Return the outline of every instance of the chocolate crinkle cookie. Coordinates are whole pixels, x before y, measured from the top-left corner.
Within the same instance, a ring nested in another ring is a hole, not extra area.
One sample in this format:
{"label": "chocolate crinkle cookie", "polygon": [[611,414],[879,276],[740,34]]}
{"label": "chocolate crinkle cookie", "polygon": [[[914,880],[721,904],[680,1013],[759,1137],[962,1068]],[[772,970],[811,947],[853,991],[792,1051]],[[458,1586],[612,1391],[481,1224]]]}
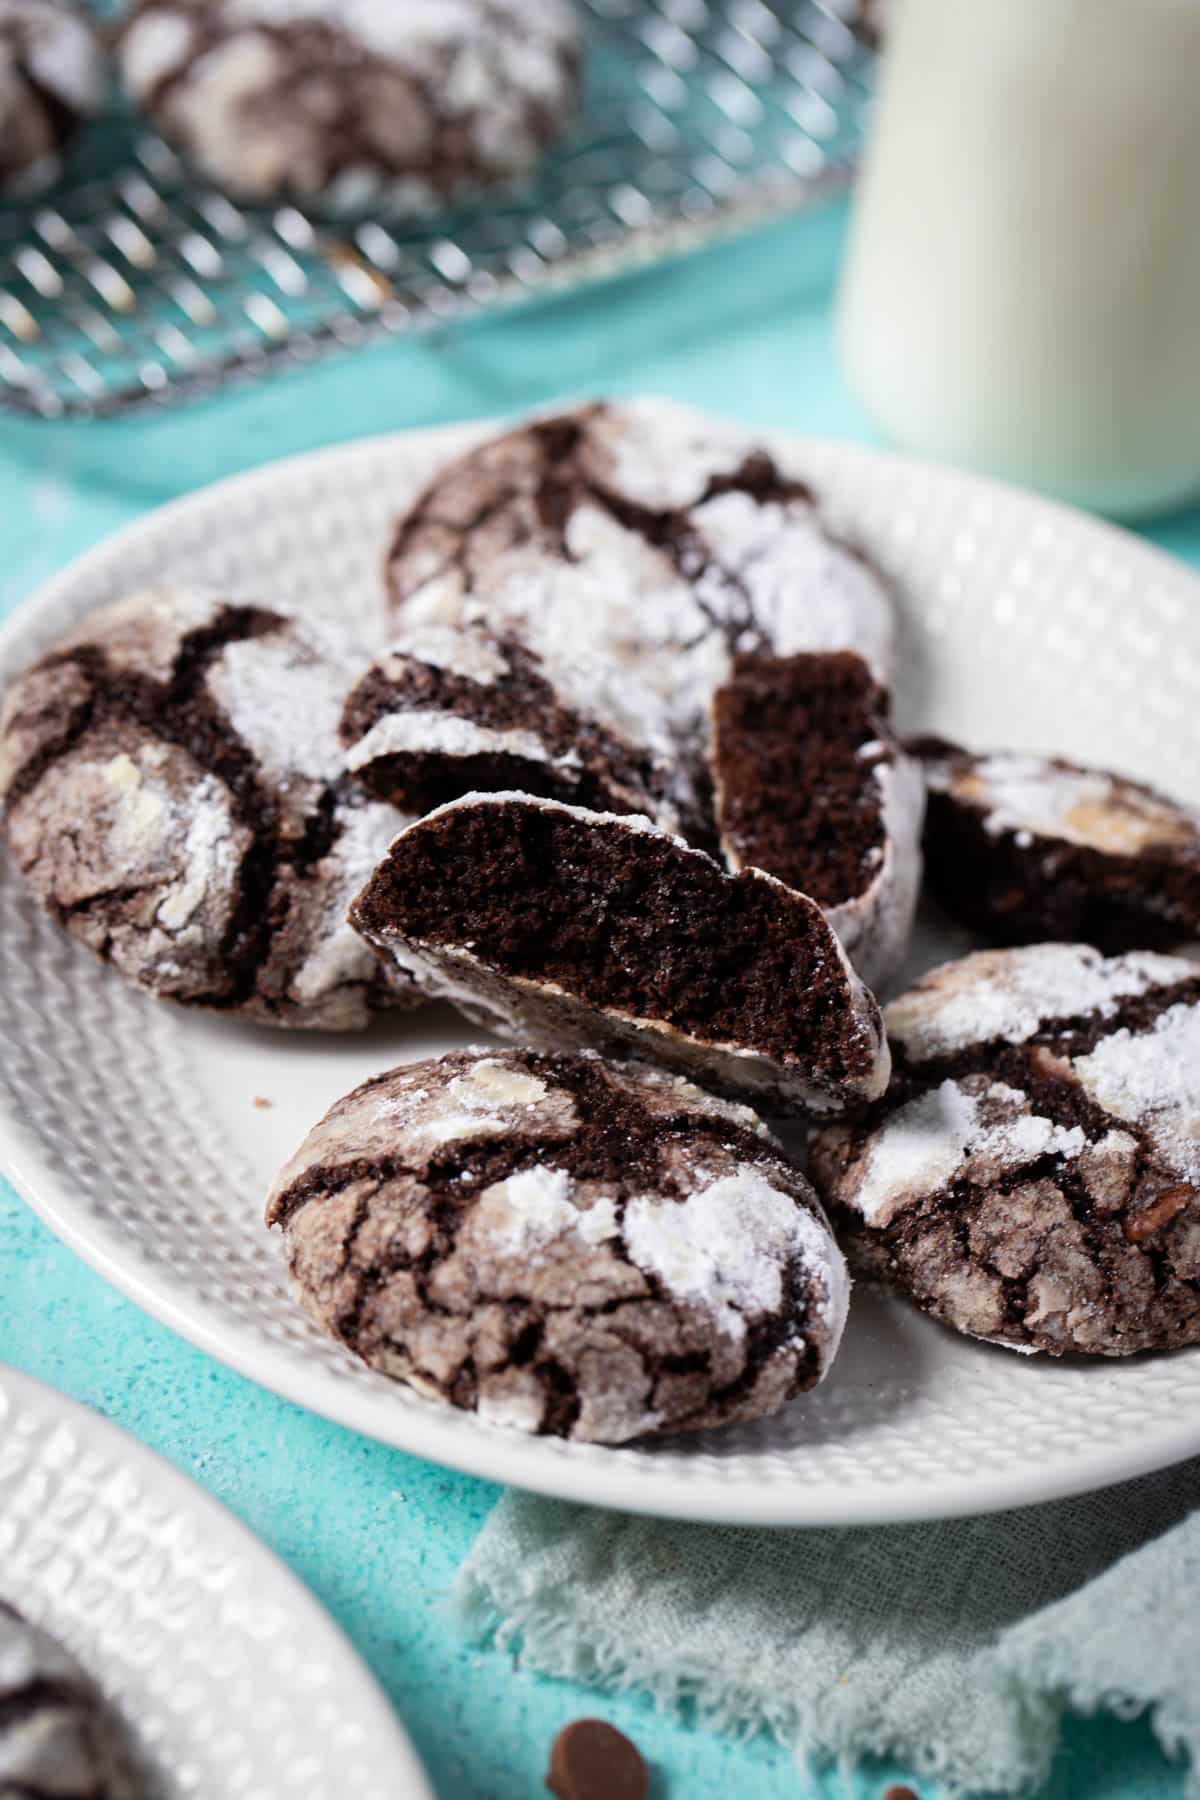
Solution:
{"label": "chocolate crinkle cookie", "polygon": [[[710,697],[728,674],[736,653],[789,654],[804,650],[856,648],[886,677],[894,658],[894,606],[889,586],[863,555],[835,536],[808,484],[783,471],[766,448],[741,430],[662,400],[595,404],[530,422],[485,443],[440,472],[398,526],[387,565],[393,616],[398,631],[434,624],[480,625],[525,644],[554,688],[571,692],[573,667],[581,660],[612,670],[606,701],[619,694],[618,675],[636,676],[659,735],[675,743],[679,757],[703,765]],[[603,721],[622,731],[622,717]]]}
{"label": "chocolate crinkle cookie", "polygon": [[947,910],[998,943],[1017,944],[1053,938],[1085,941],[1111,953],[1134,948],[1168,949],[1200,937],[1200,813],[1127,778],[1060,759],[1005,751],[974,754],[938,738],[923,738],[911,745],[924,763],[929,788],[925,848],[930,887]]}
{"label": "chocolate crinkle cookie", "polygon": [[635,1064],[615,1066],[592,1054],[548,1055],[514,1049],[455,1053],[378,1076],[335,1105],[282,1172],[268,1201],[267,1220],[284,1229],[294,1287],[316,1321],[373,1367],[438,1400],[525,1431],[601,1443],[715,1426],[771,1413],[822,1378],[838,1347],[849,1298],[844,1264],[808,1184],[752,1112],[705,1094],[681,1078]]}
{"label": "chocolate crinkle cookie", "polygon": [[0,791],[10,849],[29,886],[61,925],[138,985],[165,998],[282,1026],[340,1029],[364,1025],[373,1011],[416,999],[406,975],[384,969],[346,922],[347,907],[405,819],[356,790],[342,770],[336,725],[357,662],[338,640],[316,635],[279,611],[197,590],[161,587],[134,595],[90,616],[73,634],[14,684],[0,713]]}
{"label": "chocolate crinkle cookie", "polygon": [[0,1795],[17,1800],[139,1800],[145,1790],[136,1772],[134,1753],[123,1727],[86,1673],[58,1642],[0,1600]]}
{"label": "chocolate crinkle cookie", "polygon": [[902,751],[891,729],[889,697],[861,657],[851,651],[788,657],[737,656],[730,677],[714,696],[710,756],[720,845],[730,868],[757,867],[818,902],[864,980],[876,986],[900,963],[908,945],[920,883],[920,838],[926,790],[919,765]]}
{"label": "chocolate crinkle cookie", "polygon": [[120,55],[125,84],[153,120],[213,180],[247,199],[268,200],[286,193],[344,208],[376,201],[420,213],[479,187],[528,175],[568,122],[577,100],[579,27],[571,0],[247,0],[139,0],[123,32]]}
{"label": "chocolate crinkle cookie", "polygon": [[890,1067],[879,1012],[817,905],[755,869],[732,877],[711,857],[636,816],[605,815],[519,794],[467,795],[403,831],[351,910],[352,922],[365,938],[433,995],[451,1000],[467,1017],[519,1040],[557,1049],[585,1046],[633,1054],[683,1069],[717,1091],[757,1099],[769,1110],[827,1112],[882,1094]]}
{"label": "chocolate crinkle cookie", "polygon": [[896,1070],[887,1096],[862,1119],[822,1130],[811,1145],[811,1171],[854,1264],[910,1296],[925,1310],[958,1330],[1020,1349],[1112,1356],[1200,1342],[1200,964],[1145,951],[1106,959],[1090,946],[1046,944],[976,953],[931,973],[885,1010]]}
{"label": "chocolate crinkle cookie", "polygon": [[0,194],[14,195],[35,189],[55,179],[61,170],[63,152],[83,121],[99,110],[108,85],[107,65],[97,32],[82,10],[64,0],[0,0]]}
{"label": "chocolate crinkle cookie", "polygon": [[373,794],[417,814],[474,791],[511,790],[570,801],[602,812],[645,813],[671,831],[687,825],[689,834],[703,830],[701,803],[667,736],[654,732],[654,712],[635,673],[579,660],[559,667],[557,685],[551,682],[537,653],[510,637],[499,637],[481,625],[467,628],[432,625],[398,642],[373,664],[349,696],[341,723],[348,770]]}

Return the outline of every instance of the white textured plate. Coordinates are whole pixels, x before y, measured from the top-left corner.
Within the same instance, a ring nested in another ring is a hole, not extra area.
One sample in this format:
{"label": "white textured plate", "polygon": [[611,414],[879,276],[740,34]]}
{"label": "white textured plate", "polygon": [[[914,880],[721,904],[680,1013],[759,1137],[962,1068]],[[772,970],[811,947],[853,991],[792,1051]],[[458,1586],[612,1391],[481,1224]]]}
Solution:
{"label": "white textured plate", "polygon": [[65,1644],[101,1688],[137,1743],[156,1800],[341,1800],[432,1800],[431,1790],[389,1704],[345,1638],[299,1581],[240,1523],[181,1474],[115,1426],[39,1383],[0,1364],[0,1595]]}
{"label": "white textured plate", "polygon": [[[40,917],[8,868],[0,877],[0,1157],[20,1190],[68,1243],[139,1303],[209,1352],[284,1395],[391,1444],[493,1479],[583,1501],[695,1519],[791,1524],[894,1520],[996,1509],[1104,1485],[1200,1451],[1200,1350],[1093,1365],[1024,1358],[957,1338],[897,1302],[859,1292],[839,1364],[822,1389],[769,1422],[652,1447],[605,1449],[523,1437],[434,1405],[360,1366],[313,1330],[287,1295],[280,1253],[261,1225],[261,1201],[273,1172],[331,1100],[380,1068],[478,1038],[442,1009],[382,1023],[361,1038],[287,1037],[176,1011],[135,994]],[[1009,490],[858,448],[794,441],[777,445],[782,460],[826,490],[837,511],[897,579],[905,599],[908,644],[899,693],[901,719],[986,744],[1044,747],[1119,766],[1200,802],[1200,584],[1188,571],[1121,533]],[[211,580],[316,613],[378,615],[381,555],[392,516],[437,464],[472,435],[459,430],[379,440],[280,464],[177,502],[128,530],[51,583],[0,636],[0,685],[88,609],[153,576]]]}

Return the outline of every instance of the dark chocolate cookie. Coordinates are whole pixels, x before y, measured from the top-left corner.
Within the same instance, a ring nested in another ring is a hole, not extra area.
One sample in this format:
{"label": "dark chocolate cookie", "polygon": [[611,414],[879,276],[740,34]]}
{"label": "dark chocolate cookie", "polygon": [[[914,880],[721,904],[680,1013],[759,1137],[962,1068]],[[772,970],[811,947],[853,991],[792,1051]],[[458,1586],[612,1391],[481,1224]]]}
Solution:
{"label": "dark chocolate cookie", "polygon": [[0,193],[18,193],[37,188],[56,178],[61,168],[62,152],[84,120],[100,109],[107,85],[107,63],[95,28],[82,11],[66,0],[0,0]]}
{"label": "dark chocolate cookie", "polygon": [[121,61],[125,84],[163,131],[210,177],[235,193],[263,201],[287,193],[344,208],[376,201],[423,212],[479,186],[528,174],[560,133],[574,109],[579,52],[577,20],[569,0],[288,0],[138,0],[121,39]]}
{"label": "dark chocolate cookie", "polygon": [[295,1290],[316,1321],[372,1366],[439,1400],[525,1431],[602,1442],[715,1426],[772,1412],[822,1378],[837,1349],[849,1299],[844,1264],[807,1183],[752,1112],[704,1094],[682,1078],[634,1064],[612,1066],[593,1054],[547,1055],[517,1050],[460,1052],[394,1070],[367,1083],[333,1107],[278,1178],[267,1206],[267,1223],[284,1227]]}
{"label": "dark chocolate cookie", "polygon": [[1059,759],[1012,752],[974,754],[929,737],[912,745],[925,764],[929,794],[925,836],[927,873],[932,890],[947,910],[998,943],[1017,944],[1052,939],[1084,941],[1111,953],[1136,948],[1170,948],[1200,937],[1200,814],[1126,778]]}
{"label": "dark chocolate cookie", "polygon": [[729,681],[714,696],[710,755],[717,825],[722,849],[730,868],[758,867],[818,902],[864,980],[876,987],[897,967],[907,949],[920,882],[924,783],[919,766],[901,750],[891,730],[889,697],[861,657],[850,651],[787,657],[737,656]]}
{"label": "dark chocolate cookie", "polygon": [[853,1262],[960,1331],[1022,1349],[1113,1356],[1200,1342],[1200,964],[1141,951],[1106,960],[1088,946],[1045,944],[976,954],[933,972],[885,1010],[896,1070],[887,1097],[859,1121],[825,1128],[811,1143],[811,1171]]}
{"label": "dark chocolate cookie", "polygon": [[314,635],[277,611],[203,592],[159,587],[91,615],[74,634],[15,683],[0,714],[0,791],[10,848],[29,885],[60,924],[139,985],[163,997],[279,1025],[340,1029],[364,1025],[372,1011],[416,999],[408,978],[385,970],[346,923],[347,906],[404,822],[403,816],[359,793],[343,772],[336,725],[355,664],[340,644]]}
{"label": "dark chocolate cookie", "polygon": [[581,661],[611,669],[611,693],[628,670],[655,704],[654,731],[675,743],[679,757],[702,768],[710,700],[738,653],[789,654],[805,650],[856,648],[886,677],[893,659],[894,609],[889,586],[867,560],[830,531],[812,489],[782,471],[768,452],[746,432],[661,400],[589,405],[567,414],[528,422],[474,450],[440,473],[399,525],[387,564],[393,614],[400,632],[434,624],[484,625],[527,646],[556,690],[570,691],[571,669]]}
{"label": "dark chocolate cookie", "polygon": [[526,795],[472,795],[434,812],[402,833],[350,912],[353,924],[378,950],[418,978],[425,991],[450,1000],[470,1018],[512,1037],[557,1049],[586,1044],[647,1057],[687,1071],[704,1084],[784,1112],[829,1112],[883,1093],[890,1069],[879,1013],[817,905],[755,869],[729,876],[713,858],[637,818],[603,815]]}
{"label": "dark chocolate cookie", "polygon": [[570,801],[600,811],[645,813],[671,831],[686,823],[690,834],[701,829],[701,805],[669,739],[654,732],[654,712],[635,673],[579,662],[558,670],[559,686],[552,685],[537,655],[510,638],[500,638],[485,629],[433,626],[393,646],[369,670],[348,697],[341,726],[348,770],[373,794],[417,814],[471,792],[511,790]]}
{"label": "dark chocolate cookie", "polygon": [[0,1794],[22,1800],[135,1800],[143,1792],[134,1770],[131,1749],[123,1729],[88,1676],[58,1642],[0,1600]]}

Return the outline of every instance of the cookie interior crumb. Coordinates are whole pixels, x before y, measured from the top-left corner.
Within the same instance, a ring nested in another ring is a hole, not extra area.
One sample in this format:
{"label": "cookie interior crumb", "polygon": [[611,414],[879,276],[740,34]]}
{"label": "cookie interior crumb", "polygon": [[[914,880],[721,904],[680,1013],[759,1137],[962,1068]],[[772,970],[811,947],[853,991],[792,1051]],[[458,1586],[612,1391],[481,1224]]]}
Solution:
{"label": "cookie interior crumb", "polygon": [[757,866],[828,907],[860,894],[876,875],[884,844],[882,789],[871,773],[879,763],[891,760],[886,694],[860,656],[847,652],[780,658],[746,655],[736,658],[732,679],[718,691],[714,703],[714,758],[722,841],[736,866]]}
{"label": "cookie interior crumb", "polygon": [[633,1017],[659,1020],[711,1042],[752,1045],[761,1055],[803,1060],[815,1084],[836,1087],[872,1071],[878,1048],[848,1017],[848,971],[820,914],[807,900],[754,873],[729,877],[709,856],[688,851],[668,835],[552,805],[493,798],[459,803],[404,833],[352,912],[369,939],[384,944],[398,936],[433,946],[468,945],[503,974],[559,984],[597,1006]]}

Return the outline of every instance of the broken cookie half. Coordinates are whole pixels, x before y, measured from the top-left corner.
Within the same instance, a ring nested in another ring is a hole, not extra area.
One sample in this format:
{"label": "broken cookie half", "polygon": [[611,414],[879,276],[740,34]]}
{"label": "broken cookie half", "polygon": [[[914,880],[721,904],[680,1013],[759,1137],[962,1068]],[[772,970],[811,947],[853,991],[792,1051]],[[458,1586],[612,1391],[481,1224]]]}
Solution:
{"label": "broken cookie half", "polygon": [[1107,959],[1087,946],[1044,944],[1014,950],[981,952],[935,970],[885,1010],[896,1070],[888,1095],[860,1120],[824,1128],[811,1142],[811,1172],[854,1265],[913,1298],[924,1310],[965,1333],[1022,1349],[1115,1356],[1200,1342],[1200,965],[1146,951]]}
{"label": "broken cookie half", "polygon": [[519,794],[476,794],[439,809],[402,832],[351,909],[351,922],[370,944],[433,995],[451,1000],[467,1017],[516,1039],[551,1048],[593,1047],[643,1057],[684,1070],[715,1091],[758,1099],[768,1111],[827,1114],[883,1094],[891,1066],[879,1011],[817,904],[754,868],[730,876],[713,858],[639,818],[600,814]]}
{"label": "broken cookie half", "polygon": [[877,987],[898,967],[908,947],[921,878],[920,840],[925,794],[921,767],[902,750],[891,729],[889,694],[854,651],[777,656],[745,655],[735,657],[729,679],[714,695],[709,750],[717,829],[726,863],[734,870],[755,866],[819,903],[863,980]]}
{"label": "broken cookie half", "polygon": [[646,1435],[699,1429],[767,1415],[821,1379],[838,1350],[850,1292],[844,1262],[809,1186],[751,1110],[710,1096],[679,1077],[638,1064],[612,1065],[594,1054],[548,1055],[511,1050],[458,1052],[381,1074],[335,1104],[282,1172],[267,1203],[267,1223],[284,1228],[295,1291],[314,1319],[372,1367],[490,1423],[583,1441],[615,1443]]}

